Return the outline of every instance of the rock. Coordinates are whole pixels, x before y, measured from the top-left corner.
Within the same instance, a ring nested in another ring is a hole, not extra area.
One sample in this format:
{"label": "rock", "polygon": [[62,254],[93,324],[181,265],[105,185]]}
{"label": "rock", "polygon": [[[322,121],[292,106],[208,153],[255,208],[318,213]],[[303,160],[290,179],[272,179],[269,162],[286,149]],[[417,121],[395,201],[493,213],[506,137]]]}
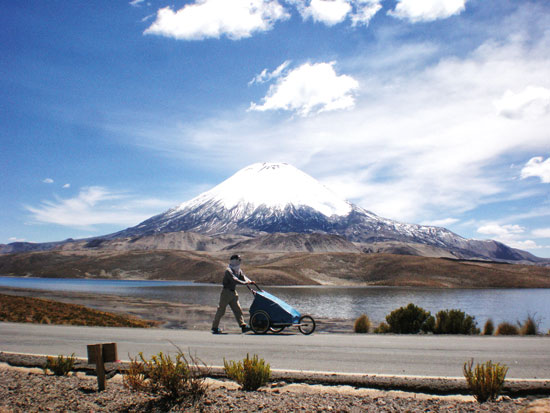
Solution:
{"label": "rock", "polygon": [[547,399],[539,399],[531,402],[525,407],[518,411],[518,413],[549,413],[550,411],[550,398],[545,398]]}

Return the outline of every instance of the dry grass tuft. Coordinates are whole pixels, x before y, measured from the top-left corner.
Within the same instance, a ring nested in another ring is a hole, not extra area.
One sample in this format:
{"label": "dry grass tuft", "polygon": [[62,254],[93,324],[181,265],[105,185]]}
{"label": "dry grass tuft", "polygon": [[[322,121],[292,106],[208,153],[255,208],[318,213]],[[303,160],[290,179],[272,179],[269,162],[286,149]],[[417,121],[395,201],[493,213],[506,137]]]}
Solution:
{"label": "dry grass tuft", "polygon": [[463,372],[469,387],[477,401],[480,403],[490,400],[495,400],[502,390],[508,369],[506,365],[494,364],[490,361],[480,364],[478,363],[473,369],[473,358],[471,361],[464,364]]}
{"label": "dry grass tuft", "polygon": [[494,324],[492,320],[492,319],[489,318],[486,322],[483,329],[483,335],[489,335],[489,336],[493,335],[494,331]]}
{"label": "dry grass tuft", "polygon": [[133,391],[138,391],[158,395],[169,405],[173,405],[185,400],[190,400],[194,405],[205,396],[208,386],[205,380],[209,370],[207,366],[200,367],[201,361],[192,356],[187,357],[179,350],[173,361],[170,356],[161,352],[157,355],[153,355],[149,361],[139,352],[139,358],[131,359],[130,367],[123,380],[125,386]]}
{"label": "dry grass tuft", "polygon": [[357,333],[365,334],[369,332],[371,325],[371,324],[370,320],[366,314],[362,314],[362,315],[358,317],[355,321],[354,326],[354,332]]}
{"label": "dry grass tuft", "polygon": [[224,358],[224,368],[228,377],[240,384],[243,390],[248,391],[254,391],[267,384],[271,376],[271,372],[269,363],[266,363],[262,357],[260,360],[256,354],[251,359],[247,353],[246,358],[241,361],[236,362],[232,360],[227,362]]}
{"label": "dry grass tuft", "polygon": [[495,335],[499,336],[502,335],[519,335],[519,328],[515,325],[508,322],[501,322],[497,327],[497,331],[496,329]]}
{"label": "dry grass tuft", "polygon": [[538,327],[538,323],[534,318],[534,316],[528,315],[527,319],[521,325],[520,330],[520,334],[523,335],[538,335],[539,330]]}

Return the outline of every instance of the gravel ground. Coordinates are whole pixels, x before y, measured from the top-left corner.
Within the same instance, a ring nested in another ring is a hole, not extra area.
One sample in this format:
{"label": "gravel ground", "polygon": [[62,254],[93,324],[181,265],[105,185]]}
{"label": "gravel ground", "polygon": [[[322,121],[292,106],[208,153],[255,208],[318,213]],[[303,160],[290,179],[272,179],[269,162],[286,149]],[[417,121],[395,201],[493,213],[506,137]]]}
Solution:
{"label": "gravel ground", "polygon": [[479,404],[470,397],[460,396],[432,396],[420,394],[362,389],[357,389],[347,386],[315,386],[300,384],[277,383],[255,392],[240,391],[235,383],[209,379],[209,388],[206,395],[200,403],[193,407],[188,402],[175,406],[168,406],[160,400],[148,395],[130,392],[122,383],[120,376],[116,376],[107,382],[107,390],[98,393],[96,378],[79,373],[64,377],[45,375],[40,369],[18,368],[0,364],[0,413],[13,412],[60,411],[83,412],[136,412],[187,411],[226,412],[230,411],[247,412],[267,411],[272,412],[289,412],[293,411],[310,412],[332,411],[337,412],[515,412],[526,407],[531,401],[527,399],[513,399],[505,397],[496,402]]}

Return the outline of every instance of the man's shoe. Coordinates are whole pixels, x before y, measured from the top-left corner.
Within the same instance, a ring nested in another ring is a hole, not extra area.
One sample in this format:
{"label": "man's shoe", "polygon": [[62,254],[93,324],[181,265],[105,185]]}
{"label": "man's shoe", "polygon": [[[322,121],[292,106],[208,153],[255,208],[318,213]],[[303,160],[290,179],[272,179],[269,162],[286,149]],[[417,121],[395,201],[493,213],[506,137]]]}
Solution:
{"label": "man's shoe", "polygon": [[243,325],[242,327],[241,325],[242,333],[245,333],[251,330],[249,326],[245,325]]}
{"label": "man's shoe", "polygon": [[212,334],[222,334],[222,330],[218,328],[212,328]]}

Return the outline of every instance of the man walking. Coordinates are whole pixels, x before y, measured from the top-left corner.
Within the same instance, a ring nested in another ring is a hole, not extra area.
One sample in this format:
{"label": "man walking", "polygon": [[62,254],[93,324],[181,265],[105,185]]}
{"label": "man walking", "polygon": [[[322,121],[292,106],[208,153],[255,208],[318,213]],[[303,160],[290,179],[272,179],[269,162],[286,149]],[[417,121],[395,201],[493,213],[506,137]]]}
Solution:
{"label": "man walking", "polygon": [[221,330],[219,328],[219,324],[221,319],[225,313],[228,304],[231,308],[237,321],[241,328],[243,333],[249,331],[249,329],[244,320],[243,313],[239,303],[238,296],[235,285],[240,284],[244,285],[252,283],[241,270],[240,267],[242,261],[240,255],[233,255],[230,259],[229,265],[225,272],[223,280],[223,288],[220,295],[219,305],[212,324],[212,334],[221,334]]}

